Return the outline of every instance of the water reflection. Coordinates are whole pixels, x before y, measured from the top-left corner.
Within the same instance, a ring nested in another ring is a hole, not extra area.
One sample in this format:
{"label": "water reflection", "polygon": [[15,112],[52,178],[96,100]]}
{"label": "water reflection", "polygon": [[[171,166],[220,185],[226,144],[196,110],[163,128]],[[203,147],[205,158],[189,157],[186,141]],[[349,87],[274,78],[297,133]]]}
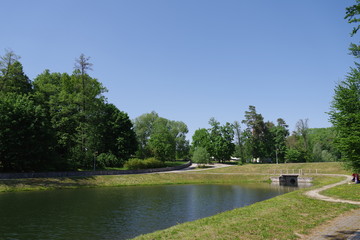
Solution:
{"label": "water reflection", "polygon": [[[295,189],[307,188],[312,186],[314,185],[310,182],[301,182],[303,183],[296,182],[298,183],[291,185],[277,182],[273,182],[272,181],[271,186],[273,189],[276,188],[283,189],[283,188],[287,189],[291,191],[293,191]],[[291,190],[292,188],[293,190]]]}
{"label": "water reflection", "polygon": [[248,205],[260,201],[294,190],[296,188],[276,186],[268,184],[247,184],[245,185],[185,185],[138,187],[102,188],[32,192],[6,193],[0,194],[0,205],[1,209],[0,218],[0,239],[8,240],[23,239],[42,239],[47,240],[80,239],[92,240],[111,239],[111,240],[132,238],[138,235],[169,227],[181,223],[217,214],[221,212]]}

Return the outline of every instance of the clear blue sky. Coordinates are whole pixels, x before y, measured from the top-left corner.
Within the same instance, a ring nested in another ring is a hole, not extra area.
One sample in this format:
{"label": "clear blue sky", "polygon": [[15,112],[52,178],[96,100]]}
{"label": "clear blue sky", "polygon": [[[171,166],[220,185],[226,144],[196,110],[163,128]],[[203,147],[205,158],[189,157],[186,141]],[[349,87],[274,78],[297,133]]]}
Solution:
{"label": "clear blue sky", "polygon": [[329,127],[327,112],[331,102],[335,84],[345,76],[354,62],[347,49],[351,41],[356,42],[356,37],[350,38],[351,25],[344,20],[345,8],[353,4],[355,0],[305,0],[301,1],[275,0],[107,0],[100,1],[70,0],[15,0],[9,1],[1,0],[0,54],[4,55],[4,48],[10,48],[22,57],[21,62],[27,75],[33,79],[47,68],[52,72],[72,72],[75,60],[81,53],[91,57],[91,61],[94,65],[90,75],[98,79],[109,91],[106,95],[109,102],[115,104],[119,109],[128,113],[131,119],[154,110],[162,117],[185,122],[190,129],[189,138],[197,128],[207,128],[209,119],[213,116],[222,123],[242,120],[249,105],[254,105],[266,120],[275,122],[280,116],[288,123],[292,132],[298,120],[308,118],[310,127]]}

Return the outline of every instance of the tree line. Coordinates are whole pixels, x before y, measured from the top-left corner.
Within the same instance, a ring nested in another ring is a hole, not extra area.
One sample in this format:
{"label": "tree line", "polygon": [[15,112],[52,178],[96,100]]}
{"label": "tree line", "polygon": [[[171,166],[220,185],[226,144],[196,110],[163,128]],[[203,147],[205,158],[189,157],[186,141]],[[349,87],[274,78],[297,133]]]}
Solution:
{"label": "tree line", "polygon": [[170,120],[159,116],[156,112],[146,113],[131,121],[128,115],[106,100],[104,94],[107,90],[99,81],[89,75],[92,65],[89,58],[82,54],[76,59],[72,74],[51,72],[47,69],[31,81],[24,72],[19,56],[7,49],[5,55],[0,58],[0,171],[47,171],[92,169],[95,164],[98,168],[113,167],[121,167],[131,157],[142,159],[153,157],[162,162],[178,159],[188,159],[202,151],[204,155],[220,162],[226,161],[233,157],[239,159],[242,163],[255,161],[262,162],[276,162],[329,161],[339,160],[339,153],[332,144],[336,133],[331,129],[309,129],[305,119],[298,122],[296,131],[290,136],[288,126],[284,120],[279,118],[276,123],[265,121],[261,114],[257,112],[255,106],[249,106],[249,110],[245,112],[244,121],[222,124],[212,117],[209,121],[210,128],[200,128],[194,132],[191,145],[186,138],[188,127],[184,122]]}
{"label": "tree line", "polygon": [[333,128],[328,128],[312,129],[308,127],[308,120],[299,120],[296,125],[296,129],[291,135],[285,120],[278,118],[276,124],[270,121],[265,121],[262,115],[256,111],[256,107],[250,105],[248,111],[245,111],[244,120],[222,125],[212,117],[209,122],[210,128],[201,128],[196,130],[192,138],[191,155],[202,162],[206,162],[211,158],[220,162],[227,161],[232,158],[239,160],[240,163],[247,163],[251,162],[264,163],[316,162],[321,161],[339,161],[340,155],[334,144],[336,133]]}
{"label": "tree line", "polygon": [[49,69],[40,74],[32,81],[27,77],[20,62],[20,57],[10,50],[6,50],[6,54],[0,58],[0,122],[1,126],[0,135],[0,168],[4,171],[38,171],[87,169],[92,167],[96,159],[100,165],[117,166],[122,164],[137,150],[137,142],[132,123],[127,114],[119,110],[112,104],[108,103],[103,94],[108,90],[96,79],[91,77],[88,73],[92,65],[89,61],[89,58],[82,54],[75,62],[73,74],[63,73],[51,73]]}
{"label": "tree line", "polygon": [[112,167],[122,167],[130,157],[142,159],[155,158],[155,162],[151,160],[147,162],[151,165],[161,166],[161,162],[170,161],[189,158],[189,141],[185,139],[188,132],[187,125],[180,121],[174,121],[161,117],[155,112],[144,114],[131,121],[126,113],[120,110],[114,105],[108,102],[104,95],[107,90],[99,81],[89,75],[92,65],[89,58],[82,54],[75,60],[73,74],[51,72],[47,69],[31,81],[24,72],[20,57],[11,50],[5,50],[5,54],[0,59],[0,171],[11,172],[76,170]]}
{"label": "tree line", "polygon": [[[251,106],[245,116],[246,129],[241,131],[239,122],[234,123],[236,135],[236,156],[240,157],[241,161],[248,159],[273,159],[274,153],[275,152],[276,161],[298,162],[299,161],[334,161],[341,160],[345,162],[348,168],[356,172],[360,172],[360,64],[355,61],[355,66],[350,68],[350,71],[344,80],[340,81],[335,87],[333,99],[328,114],[333,127],[329,128],[315,129],[309,129],[307,120],[300,120],[296,125],[296,129],[291,136],[286,136],[289,134],[286,123],[279,118],[276,125],[270,122],[264,122],[261,114],[257,114],[255,107]],[[199,129],[196,133],[195,140],[199,140],[197,149],[194,157],[200,161],[206,160],[212,151],[213,140],[210,136],[212,131],[211,129]],[[355,4],[346,8],[345,19],[351,24],[355,24],[351,33],[352,37],[356,35],[360,28],[360,0],[355,0]],[[360,44],[351,43],[349,48],[350,52],[356,59],[360,57]]]}
{"label": "tree line", "polygon": [[[10,50],[6,50],[4,55],[0,57],[0,170],[8,172],[15,171],[45,171],[90,169],[96,164],[101,167],[120,167],[131,157],[145,158],[154,157],[160,161],[190,158],[200,161],[212,159],[223,162],[235,156],[242,163],[254,161],[261,162],[300,162],[344,160],[353,171],[360,171],[360,64],[356,63],[344,80],[339,82],[336,86],[329,116],[334,128],[310,129],[307,120],[299,120],[294,131],[291,135],[285,121],[281,117],[275,122],[265,121],[261,114],[257,112],[255,106],[249,106],[242,121],[222,125],[212,117],[209,122],[210,127],[197,129],[192,138],[192,144],[185,138],[188,131],[186,124],[180,121],[173,121],[161,117],[155,112],[144,114],[131,121],[128,115],[106,100],[103,94],[108,90],[99,81],[89,75],[92,65],[89,58],[82,54],[76,59],[72,73],[54,73],[46,70],[31,81],[24,72],[19,56]],[[356,24],[351,35],[355,36],[359,29],[360,0],[356,0],[354,5],[347,8],[345,18],[352,24]],[[349,51],[357,59],[360,55],[360,44],[351,43]]]}

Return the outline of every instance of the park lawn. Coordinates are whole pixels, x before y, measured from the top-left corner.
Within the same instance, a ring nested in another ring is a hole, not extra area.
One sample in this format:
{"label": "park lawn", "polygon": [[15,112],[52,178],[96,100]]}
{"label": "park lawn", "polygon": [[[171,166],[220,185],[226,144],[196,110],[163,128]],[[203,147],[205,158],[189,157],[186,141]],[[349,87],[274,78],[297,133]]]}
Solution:
{"label": "park lawn", "polygon": [[343,185],[337,186],[321,192],[321,194],[332,197],[350,200],[356,201],[360,201],[360,184],[345,184]]}
{"label": "park lawn", "polygon": [[[147,185],[182,184],[201,184],[224,183],[265,182],[269,182],[270,173],[275,169],[322,169],[322,173],[343,174],[349,173],[342,169],[341,163],[301,163],[297,164],[248,164],[241,166],[233,166],[217,169],[210,169],[205,171],[195,172],[171,173],[138,174],[126,175],[97,176],[85,177],[59,178],[44,178],[22,179],[0,180],[0,192],[17,191],[48,190],[53,189],[88,187],[113,187],[124,186]],[[318,180],[325,177],[318,176],[314,176],[314,181],[316,184]],[[227,174],[215,174],[217,173],[229,173]]]}
{"label": "park lawn", "polygon": [[224,173],[232,173],[255,174],[275,174],[279,174],[281,170],[285,173],[288,171],[289,175],[294,170],[296,174],[301,168],[303,171],[303,173],[308,174],[309,172],[313,174],[317,172],[320,174],[348,174],[352,175],[350,171],[344,169],[343,163],[339,162],[319,162],[315,163],[297,163],[275,164],[246,164],[239,166],[235,166],[224,168],[209,170],[209,172]]}
{"label": "park lawn", "polygon": [[187,184],[198,184],[227,183],[232,184],[248,182],[269,182],[269,176],[265,176],[247,175],[248,176],[210,174],[199,174],[195,173],[164,173],[142,174],[101,176],[83,177],[61,178],[44,178],[22,179],[0,180],[0,192],[19,191],[45,190],[69,188],[90,187],[117,187],[126,186],[149,185]]}
{"label": "park lawn", "polygon": [[[144,235],[135,238],[136,240],[159,239],[205,239],[209,240],[216,239],[249,239],[253,240],[260,239],[297,239],[302,235],[308,234],[311,229],[343,213],[352,209],[359,208],[359,206],[349,204],[333,203],[312,199],[305,196],[303,192],[310,189],[304,189],[289,193],[264,201],[245,207],[232,210],[210,217],[177,225],[167,229]],[[342,178],[322,178],[318,181],[322,183],[318,187],[342,180]]]}

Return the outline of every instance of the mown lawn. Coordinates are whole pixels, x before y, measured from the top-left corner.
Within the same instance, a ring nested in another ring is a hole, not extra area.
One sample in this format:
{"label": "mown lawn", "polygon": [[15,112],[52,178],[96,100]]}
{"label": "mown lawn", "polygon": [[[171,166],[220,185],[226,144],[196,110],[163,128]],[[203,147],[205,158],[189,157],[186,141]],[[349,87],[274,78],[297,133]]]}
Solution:
{"label": "mown lawn", "polygon": [[321,192],[321,194],[338,198],[356,201],[360,201],[360,184],[344,184],[346,185],[341,185]]}
{"label": "mown lawn", "polygon": [[[249,164],[241,166],[233,166],[217,169],[209,169],[205,171],[195,172],[169,173],[140,174],[126,175],[100,176],[63,178],[42,178],[26,179],[0,180],[0,192],[13,191],[50,190],[49,189],[87,187],[109,187],[143,185],[181,184],[222,183],[264,182],[269,182],[269,178],[274,169],[321,169],[321,173],[345,174],[349,173],[342,169],[341,163],[300,163],[298,164]],[[314,176],[314,182],[325,177],[318,176]],[[225,174],[217,174],[219,173],[227,173]]]}
{"label": "mown lawn", "polygon": [[199,174],[195,173],[164,173],[142,174],[107,176],[78,177],[68,178],[42,178],[24,179],[4,180],[0,180],[0,192],[16,191],[46,190],[67,188],[90,187],[118,187],[125,186],[148,185],[184,184],[198,184],[221,183],[231,183],[254,182],[264,182],[269,181],[269,176],[262,176],[250,175],[246,176],[215,174],[209,174],[203,173]]}
{"label": "mown lawn", "polygon": [[[289,193],[264,201],[245,207],[226,212],[210,217],[182,224],[160,231],[140,236],[134,239],[140,240],[155,239],[205,239],[209,240],[216,239],[250,239],[254,240],[259,239],[297,239],[302,235],[308,234],[311,229],[343,213],[352,209],[359,208],[359,206],[347,204],[333,203],[307,198],[303,193],[309,189],[305,189]],[[339,181],[343,178],[322,178],[318,180],[321,182],[320,186]]]}
{"label": "mown lawn", "polygon": [[210,170],[210,172],[225,173],[233,173],[256,174],[275,174],[279,174],[282,169],[285,174],[287,170],[289,174],[294,170],[296,174],[301,168],[303,171],[303,173],[308,174],[309,172],[313,174],[317,172],[317,173],[322,174],[351,174],[351,172],[343,168],[343,163],[339,162],[321,162],[317,163],[298,163],[276,164],[247,164],[240,166],[233,166],[225,168],[216,169]]}

